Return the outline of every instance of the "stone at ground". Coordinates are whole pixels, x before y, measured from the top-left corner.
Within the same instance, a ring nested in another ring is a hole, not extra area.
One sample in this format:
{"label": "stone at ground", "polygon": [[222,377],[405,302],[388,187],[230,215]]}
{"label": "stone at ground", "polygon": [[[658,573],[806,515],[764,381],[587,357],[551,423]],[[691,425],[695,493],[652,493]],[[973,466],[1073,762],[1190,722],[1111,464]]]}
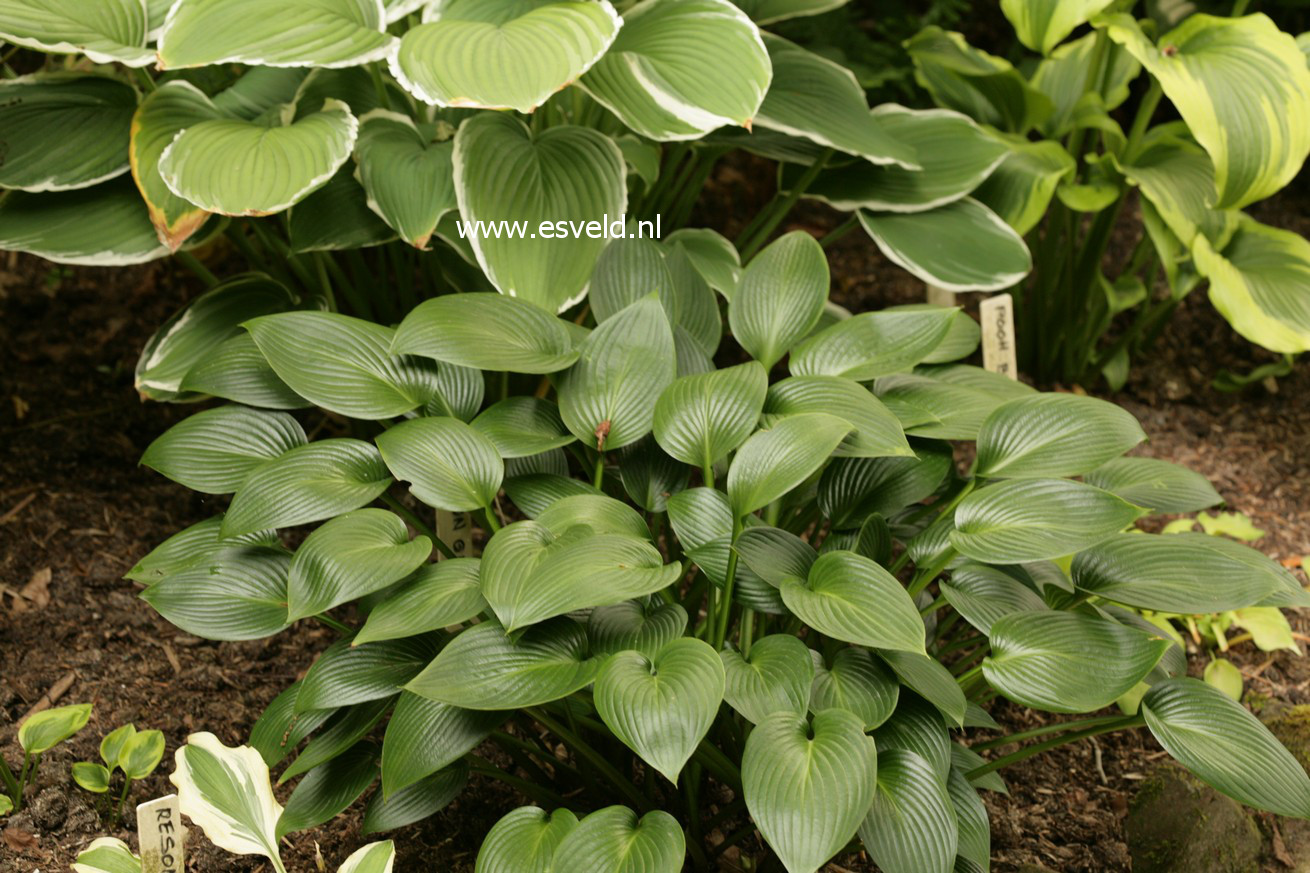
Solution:
{"label": "stone at ground", "polygon": [[1208,787],[1176,765],[1166,764],[1153,771],[1143,783],[1132,803],[1124,825],[1134,873],[1257,873],[1262,847],[1262,837],[1253,819],[1241,805]]}

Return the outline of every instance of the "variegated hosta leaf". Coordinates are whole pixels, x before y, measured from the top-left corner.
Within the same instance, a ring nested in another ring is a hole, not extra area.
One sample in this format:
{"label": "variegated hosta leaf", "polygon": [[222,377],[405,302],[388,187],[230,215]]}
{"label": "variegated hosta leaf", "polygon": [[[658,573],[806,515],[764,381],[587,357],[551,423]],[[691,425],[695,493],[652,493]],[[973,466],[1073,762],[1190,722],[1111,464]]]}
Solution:
{"label": "variegated hosta leaf", "polygon": [[634,131],[651,139],[662,141],[695,139],[726,124],[749,126],[760,107],[771,78],[771,66],[756,25],[728,0],[643,0],[624,12],[623,26],[610,49],[578,83]]}
{"label": "variegated hosta leaf", "polygon": [[822,14],[845,5],[850,0],[734,0],[735,4],[749,14],[751,18],[759,24],[764,25],[792,18]]}
{"label": "variegated hosta leaf", "polygon": [[92,710],[92,704],[74,704],[41,711],[28,716],[19,728],[17,736],[20,746],[27,755],[40,755],[77,733],[85,727],[90,717]]}
{"label": "variegated hosta leaf", "polygon": [[861,225],[886,257],[927,283],[951,291],[993,291],[1010,287],[1025,277],[1032,269],[1032,257],[1022,238],[993,212],[973,198],[965,197],[941,207],[908,215],[860,210],[858,214]]}
{"label": "variegated hosta leaf", "polygon": [[419,249],[426,249],[442,217],[457,208],[454,188],[452,154],[454,145],[452,140],[437,141],[419,129],[408,116],[384,110],[374,110],[361,118],[356,153],[358,164],[356,175],[368,196],[368,206],[409,243]]}
{"label": "variegated hosta leaf", "polygon": [[639,819],[633,811],[623,806],[611,806],[589,814],[563,837],[555,851],[553,869],[560,871],[585,871],[597,873],[679,873],[684,867],[686,850],[683,830],[674,817],[663,810],[653,810]]}
{"label": "variegated hosta leaf", "polygon": [[160,244],[144,203],[130,180],[120,178],[91,188],[51,194],[10,193],[0,200],[0,250],[26,252],[56,263],[91,266],[125,266],[143,263],[165,257],[170,251]]}
{"label": "variegated hosta leaf", "polygon": [[[877,211],[902,212],[919,212],[945,205],[966,196],[982,183],[1010,152],[1003,142],[985,132],[968,116],[946,109],[911,110],[894,104],[883,104],[872,113],[889,135],[913,148],[920,169],[908,170],[897,165],[877,166],[861,162],[823,172],[807,189],[806,196],[825,201],[836,208],[848,211],[861,208]],[[787,165],[782,184],[787,187],[799,175],[800,167]]]}
{"label": "variegated hosta leaf", "polygon": [[129,167],[127,150],[132,114],[136,111],[137,93],[124,82],[104,76],[54,73],[38,74],[0,81],[0,129],[4,129],[4,157],[0,165],[0,187],[35,192],[60,191],[88,187],[121,175]]}
{"label": "variegated hosta leaf", "polygon": [[1214,164],[1218,208],[1241,207],[1275,193],[1297,174],[1310,150],[1310,70],[1294,39],[1261,13],[1232,19],[1196,13],[1153,45],[1130,15],[1122,13],[1110,17],[1106,33],[1125,47],[1156,78]]}
{"label": "variegated hosta leaf", "polygon": [[1164,222],[1183,244],[1190,247],[1198,233],[1204,234],[1211,245],[1221,250],[1231,239],[1238,226],[1239,213],[1235,210],[1218,210],[1211,207],[1215,197],[1213,162],[1203,150],[1190,141],[1178,136],[1160,135],[1148,137],[1142,149],[1133,156],[1130,163],[1126,161],[1118,162],[1120,171],[1149,199]]}
{"label": "variegated hosta leaf", "polygon": [[36,50],[65,54],[83,53],[97,63],[104,64],[119,62],[132,67],[143,67],[155,61],[154,52],[146,47],[148,23],[145,3],[140,0],[101,0],[93,3],[86,0],[42,0],[38,4],[28,0],[3,0],[0,4],[0,39]]}
{"label": "variegated hosta leaf", "polygon": [[336,873],[392,873],[395,857],[395,847],[393,841],[385,841],[366,844],[351,854],[338,869]]}
{"label": "variegated hosta leaf", "polygon": [[1193,254],[1198,272],[1209,279],[1209,298],[1237,332],[1252,341],[1274,351],[1293,354],[1310,350],[1310,300],[1305,291],[1310,274],[1310,243],[1297,233],[1268,226],[1243,215],[1232,240],[1218,253],[1203,236],[1197,236],[1193,245]]}
{"label": "variegated hosta leaf", "polygon": [[749,735],[742,758],[742,777],[745,800],[752,819],[790,873],[811,873],[821,867],[854,836],[873,801],[878,768],[874,740],[864,733],[862,720],[851,712],[835,709],[818,712],[811,722],[801,715],[779,711],[763,719]]}
{"label": "variegated hosta leaf", "polygon": [[993,211],[1022,236],[1032,230],[1043,218],[1060,182],[1075,171],[1075,162],[1059,142],[1047,140],[1034,143],[1011,143],[1011,152],[983,183],[973,191],[972,197]]}
{"label": "variegated hosta leaf", "polygon": [[427,7],[423,23],[406,32],[391,60],[391,71],[408,91],[432,105],[516,110],[528,114],[587,71],[608,50],[622,24],[610,1],[589,2],[538,0],[443,0]]}
{"label": "variegated hosta leaf", "polygon": [[85,849],[79,853],[72,865],[73,873],[141,873],[141,859],[131,852],[127,844],[116,838],[102,837],[95,840]]}
{"label": "variegated hosta leaf", "polygon": [[[1088,92],[1099,95],[1101,105],[1106,112],[1116,109],[1126,101],[1130,94],[1129,86],[1141,73],[1141,64],[1123,47],[1113,43],[1100,48],[1099,41],[1106,39],[1101,31],[1093,31],[1080,38],[1060,46],[1039,64],[1031,77],[1032,85],[1047,95],[1054,105],[1054,112],[1041,126],[1042,133],[1052,137],[1064,136],[1079,120],[1079,116],[1096,98],[1083,99]],[[1098,71],[1093,61],[1097,51],[1105,51],[1104,70],[1099,81],[1090,81]]]}
{"label": "variegated hosta leaf", "polygon": [[1001,0],[1001,10],[1013,26],[1020,41],[1030,49],[1047,54],[1078,27],[1109,6],[1112,0]]}
{"label": "variegated hosta leaf", "polygon": [[163,84],[143,100],[131,122],[130,157],[133,177],[148,207],[161,242],[174,251],[200,228],[210,213],[169,190],[159,171],[160,158],[179,133],[197,123],[222,117],[220,111],[206,95],[190,83],[183,80],[173,80]]}
{"label": "variegated hosta leaf", "polygon": [[211,733],[201,732],[189,735],[187,743],[176,751],[176,767],[169,780],[176,786],[181,811],[203,830],[209,841],[220,848],[235,854],[257,854],[268,858],[276,870],[282,870],[275,827],[283,809],[274,798],[268,768],[257,751],[248,746],[226,747]]}
{"label": "variegated hosta leaf", "polygon": [[[479,113],[463,122],[455,139],[454,158],[456,190],[464,231],[488,279],[504,294],[521,298],[556,313],[579,301],[606,240],[587,237],[585,227],[588,222],[615,222],[627,209],[626,173],[622,154],[613,141],[593,129],[562,125],[534,134],[520,121],[504,113]],[[542,222],[571,224],[582,232],[539,236]],[[525,230],[522,238],[510,238],[502,222],[516,223]],[[494,231],[488,223],[499,224]]]}
{"label": "variegated hosta leaf", "polygon": [[552,870],[556,850],[564,837],[578,826],[578,818],[570,810],[562,808],[550,813],[537,807],[520,807],[501,818],[487,833],[476,859],[475,873],[548,873]]}
{"label": "variegated hosta leaf", "polygon": [[356,140],[359,124],[346,104],[336,100],[326,100],[321,111],[282,126],[232,119],[204,120],[185,129],[163,151],[158,167],[165,185],[173,194],[210,212],[242,216],[265,215],[285,210],[327,183],[350,156]]}
{"label": "variegated hosta leaf", "polygon": [[803,138],[819,145],[858,155],[873,164],[896,164],[911,171],[919,166],[915,148],[892,134],[878,115],[870,113],[864,91],[851,71],[834,62],[779,37],[768,35],[765,42],[773,68],[773,79],[756,120],[760,127]]}
{"label": "variegated hosta leaf", "polygon": [[711,646],[697,639],[683,638],[670,642],[652,657],[636,651],[622,651],[609,658],[596,679],[595,700],[598,713],[616,735],[645,761],[675,784],[684,765],[713,724],[723,697],[725,678],[722,662]]}
{"label": "variegated hosta leaf", "polygon": [[382,0],[281,0],[272,6],[261,0],[179,0],[169,14],[159,38],[158,67],[171,69],[233,63],[272,67],[348,67],[379,60],[391,50],[395,40],[386,34]]}

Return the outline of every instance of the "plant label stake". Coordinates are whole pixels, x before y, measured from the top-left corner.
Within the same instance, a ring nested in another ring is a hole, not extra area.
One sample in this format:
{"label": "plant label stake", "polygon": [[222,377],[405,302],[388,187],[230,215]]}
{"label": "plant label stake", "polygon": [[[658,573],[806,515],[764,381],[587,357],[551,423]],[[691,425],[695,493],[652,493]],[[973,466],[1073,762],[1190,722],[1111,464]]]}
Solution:
{"label": "plant label stake", "polygon": [[176,793],[137,805],[137,825],[142,873],[181,873],[185,869],[184,851],[187,829],[182,823],[179,803]]}
{"label": "plant label stake", "polygon": [[1016,379],[1018,378],[1014,333],[1013,301],[1010,293],[1002,293],[983,300],[980,305],[980,315],[982,330],[983,361],[985,369]]}
{"label": "plant label stake", "polygon": [[436,513],[436,531],[439,537],[447,544],[457,557],[468,557],[475,556],[472,534],[471,514],[464,512],[457,513],[439,509]]}

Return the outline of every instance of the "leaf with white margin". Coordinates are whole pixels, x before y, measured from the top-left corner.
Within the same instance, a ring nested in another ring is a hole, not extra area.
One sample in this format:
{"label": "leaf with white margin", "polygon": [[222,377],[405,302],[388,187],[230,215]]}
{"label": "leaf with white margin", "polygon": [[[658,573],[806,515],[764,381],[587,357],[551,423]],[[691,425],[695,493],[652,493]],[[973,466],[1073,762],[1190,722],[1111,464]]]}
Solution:
{"label": "leaf with white margin", "polygon": [[392,840],[366,844],[351,854],[338,869],[336,873],[392,873],[395,857],[395,846]]}
{"label": "leaf with white margin", "polygon": [[233,63],[272,67],[349,67],[380,60],[391,51],[396,40],[386,34],[383,0],[281,0],[273,5],[261,0],[179,0],[169,12],[159,38],[158,69],[171,69]]}
{"label": "leaf with white margin", "polygon": [[1077,28],[1110,5],[1113,0],[1001,0],[1001,9],[1014,28],[1019,39],[1027,48],[1047,55]]}
{"label": "leaf with white margin", "polygon": [[590,2],[540,0],[444,0],[426,7],[423,23],[407,31],[391,58],[391,72],[406,90],[430,105],[494,109],[511,109],[530,114],[550,97],[579,78],[610,48],[622,23],[609,0]]}
{"label": "leaf with white margin", "polygon": [[589,814],[563,837],[555,851],[553,869],[560,871],[586,871],[590,873],[679,873],[684,867],[686,850],[683,830],[674,817],[663,810],[654,810],[639,819],[633,811],[623,806],[611,806]]}
{"label": "leaf with white margin", "polygon": [[[894,104],[883,104],[872,111],[885,132],[913,149],[920,169],[909,170],[897,165],[878,166],[864,161],[823,171],[806,190],[804,196],[824,201],[835,208],[850,212],[858,208],[892,212],[920,212],[943,206],[969,194],[983,182],[1009,154],[1009,148],[967,116],[948,109],[913,110]],[[781,185],[788,190],[803,170],[798,165],[786,165]]]}
{"label": "leaf with white margin", "polygon": [[276,825],[282,811],[273,794],[268,767],[256,750],[248,746],[226,747],[213,733],[199,732],[188,736],[187,743],[176,751],[176,768],[169,778],[176,788],[181,811],[203,830],[209,841],[220,848],[235,854],[257,854],[268,858],[279,873],[286,873],[279,858]]}
{"label": "leaf with white margin", "polygon": [[1010,287],[1024,278],[1032,270],[1032,257],[1021,236],[984,205],[969,196],[937,208],[912,214],[876,213],[861,209],[858,213],[860,224],[886,257],[927,283],[951,291],[994,291]]}
{"label": "leaf with white margin", "polygon": [[790,873],[814,873],[854,837],[872,802],[879,766],[874,740],[864,733],[862,719],[845,710],[833,709],[817,713],[810,722],[802,715],[779,711],[762,720],[748,737],[742,759],[743,791],[750,816]]}
{"label": "leaf with white margin", "polygon": [[1310,277],[1310,243],[1297,233],[1265,225],[1242,215],[1236,233],[1222,252],[1216,252],[1204,236],[1198,235],[1193,242],[1193,255],[1198,273],[1209,279],[1208,293],[1212,303],[1236,331],[1249,340],[1273,351],[1294,354],[1310,350],[1310,299],[1304,290]]}
{"label": "leaf with white margin", "polygon": [[63,191],[88,187],[122,175],[128,168],[127,148],[132,116],[137,106],[137,94],[127,83],[105,76],[65,73],[33,74],[0,81],[0,128],[5,131],[5,154],[0,166],[0,188],[39,192]]}
{"label": "leaf with white margin", "polygon": [[630,650],[616,653],[608,659],[596,679],[594,694],[597,711],[616,736],[656,770],[675,784],[683,767],[714,722],[723,698],[725,679],[723,664],[713,648],[701,640],[683,637],[669,642],[653,656]]}
{"label": "leaf with white margin", "polygon": [[1021,235],[1025,235],[1041,221],[1060,182],[1074,173],[1076,163],[1059,142],[1046,140],[1037,143],[1021,142],[1011,143],[1011,152],[983,183],[971,193],[973,197],[994,212]]}
{"label": "leaf with white margin", "polygon": [[143,99],[132,120],[129,155],[133,177],[148,208],[161,242],[174,251],[201,228],[210,213],[173,193],[164,182],[159,170],[159,162],[165,150],[181,131],[198,123],[221,117],[222,113],[210,98],[186,80],[173,80],[164,83]]}
{"label": "leaf with white margin", "polygon": [[781,586],[783,600],[789,609],[807,624],[829,637],[864,646],[926,654],[924,623],[913,601],[899,581],[874,561],[849,551],[833,551],[820,556],[810,569],[807,580],[787,580]]}
{"label": "leaf with white margin", "polygon": [[789,135],[802,137],[818,145],[857,155],[874,164],[897,164],[911,171],[918,167],[915,149],[892,134],[877,115],[870,113],[864,89],[849,69],[779,37],[767,34],[765,41],[773,71],[773,79],[756,119],[760,127]]}
{"label": "leaf with white margin", "polygon": [[358,122],[346,104],[336,100],[325,100],[323,110],[286,125],[274,126],[235,119],[204,120],[183,130],[164,150],[158,166],[162,179],[172,193],[212,213],[237,216],[262,216],[286,210],[328,182],[350,156],[357,137]]}
{"label": "leaf with white margin", "polygon": [[624,12],[623,25],[608,52],[579,81],[579,85],[632,130],[653,140],[664,141],[695,139],[725,124],[749,127],[764,98],[772,76],[771,64],[756,25],[740,10],[725,0],[643,0]]}
{"label": "leaf with white margin", "polygon": [[[621,152],[613,140],[594,130],[567,124],[536,133],[507,113],[478,113],[460,124],[453,153],[456,193],[466,235],[486,276],[500,292],[541,306],[553,314],[581,300],[605,240],[591,238],[584,233],[587,222],[618,219],[627,209],[626,169]],[[522,222],[531,235],[527,238],[489,237],[477,233],[477,222]],[[552,223],[557,231],[561,222],[583,231],[541,234],[541,223]]]}
{"label": "leaf with white margin", "polygon": [[435,141],[424,135],[408,116],[378,108],[361,117],[359,136],[356,144],[357,178],[367,194],[369,207],[408,242],[418,249],[425,250],[442,217],[457,208],[453,174],[453,140]]}
{"label": "leaf with white margin", "polygon": [[735,649],[725,648],[719,654],[724,666],[725,678],[724,700],[751,723],[760,724],[771,714],[781,712],[801,716],[807,711],[814,674],[814,664],[808,649],[800,639],[789,634],[774,634],[759,639],[750,649],[749,656],[745,658]]}
{"label": "leaf with white margin", "polygon": [[897,749],[880,751],[876,790],[872,805],[859,828],[861,840],[881,870],[891,873],[950,873],[954,869],[958,840],[958,828],[953,805],[945,786],[928,762],[913,752]]}
{"label": "leaf with white margin", "polygon": [[127,266],[145,263],[167,256],[170,250],[160,244],[145,205],[130,180],[121,177],[107,183],[73,191],[39,195],[13,191],[0,200],[0,250],[25,252],[59,264],[82,266]]}
{"label": "leaf with white margin", "polygon": [[578,819],[570,810],[562,808],[550,813],[537,807],[519,807],[501,818],[488,832],[479,850],[475,865],[475,873],[551,873],[556,849],[567,834],[577,827]]}
{"label": "leaf with white margin", "polygon": [[122,63],[131,67],[144,67],[155,61],[154,52],[146,47],[148,21],[144,0],[101,0],[91,3],[86,0],[3,0],[0,4],[0,38],[13,44],[52,53],[67,54],[83,53],[98,64]]}
{"label": "leaf with white margin", "polygon": [[406,421],[378,435],[375,440],[388,467],[397,478],[411,483],[411,492],[424,503],[439,509],[454,511],[468,511],[488,506],[499,490],[504,474],[503,462],[493,443],[469,425],[451,417],[426,417]]}
{"label": "leaf with white margin", "polygon": [[[102,837],[96,839],[80,852],[71,866],[74,873],[142,873],[141,858],[131,852],[127,844],[116,838]],[[1,807],[7,798],[0,798]],[[5,811],[0,807],[0,815]]]}
{"label": "leaf with white margin", "polygon": [[822,14],[845,5],[850,0],[734,0],[735,4],[749,14],[751,18],[761,25],[769,24],[788,19]]}
{"label": "leaf with white margin", "polygon": [[393,353],[428,357],[447,363],[478,369],[543,374],[565,369],[579,357],[566,323],[526,301],[494,293],[445,294],[425,301],[410,312],[397,329],[392,345]]}
{"label": "leaf with white margin", "polygon": [[1310,150],[1310,70],[1293,37],[1280,31],[1268,17],[1260,13],[1232,19],[1196,13],[1153,45],[1130,14],[1120,13],[1107,18],[1106,33],[1135,56],[1159,83],[1214,163],[1217,194],[1215,208],[1241,207],[1274,194],[1296,176]]}
{"label": "leaf with white margin", "polygon": [[804,231],[793,231],[772,242],[755,257],[746,268],[730,303],[728,315],[732,333],[742,347],[768,370],[794,346],[811,332],[821,317],[829,288],[829,271],[826,256],[815,238]]}

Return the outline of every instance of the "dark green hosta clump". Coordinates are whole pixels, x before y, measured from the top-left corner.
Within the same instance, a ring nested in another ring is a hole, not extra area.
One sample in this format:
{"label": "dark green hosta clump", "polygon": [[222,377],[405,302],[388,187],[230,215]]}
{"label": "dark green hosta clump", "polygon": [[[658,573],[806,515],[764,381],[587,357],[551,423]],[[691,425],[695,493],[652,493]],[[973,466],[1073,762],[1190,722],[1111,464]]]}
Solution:
{"label": "dark green hosta clump", "polygon": [[[395,329],[324,311],[282,311],[246,320],[238,367],[206,382],[213,393],[247,402],[197,412],[148,448],[143,463],[200,492],[233,495],[225,513],[170,538],[131,571],[152,606],[187,632],[220,641],[268,637],[303,619],[325,622],[342,637],[260,717],[250,741],[271,766],[297,753],[280,778],[300,777],[280,832],[318,825],[368,793],[364,830],[385,831],[435,813],[459,793],[470,772],[508,782],[538,805],[511,811],[488,832],[478,871],[710,869],[731,845],[756,853],[755,828],[791,873],[807,873],[861,843],[885,873],[987,870],[990,828],[978,790],[1004,790],[1000,767],[1061,741],[1145,725],[1171,754],[1215,788],[1257,808],[1310,817],[1310,778],[1246,709],[1186,673],[1184,652],[1133,608],[1185,613],[1307,603],[1293,575],[1252,549],[1213,537],[1131,532],[1141,517],[1211,506],[1219,497],[1201,476],[1161,461],[1121,457],[1146,436],[1128,412],[1096,398],[1044,393],[960,362],[978,346],[978,327],[955,309],[912,307],[852,315],[827,302],[828,267],[812,238],[792,233],[765,249],[719,297],[650,293],[640,270],[615,270],[593,284],[588,317],[569,322],[521,300],[489,293],[450,295],[422,303]],[[1091,713],[1120,703],[1122,713],[1064,723],[1004,758],[981,757],[973,731],[996,728],[984,706],[998,695],[1048,713]],[[430,510],[474,514],[488,536],[481,558],[432,559],[445,551]],[[208,323],[200,315],[172,331],[165,357]],[[279,529],[316,525],[296,551],[284,547]],[[954,457],[977,454],[967,475]]]}

